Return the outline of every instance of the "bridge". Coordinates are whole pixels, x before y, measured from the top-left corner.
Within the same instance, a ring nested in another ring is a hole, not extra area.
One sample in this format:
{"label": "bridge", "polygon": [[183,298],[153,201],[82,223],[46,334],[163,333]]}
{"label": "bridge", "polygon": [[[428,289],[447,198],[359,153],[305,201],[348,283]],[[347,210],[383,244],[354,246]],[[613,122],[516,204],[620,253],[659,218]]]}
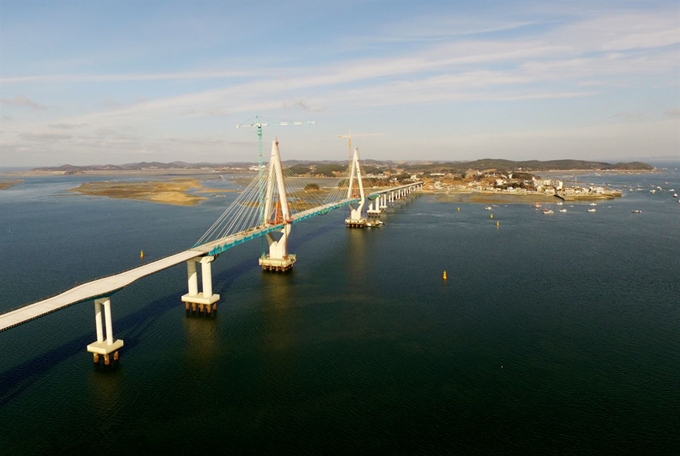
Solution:
{"label": "bridge", "polygon": [[[96,340],[86,347],[93,355],[94,362],[107,365],[118,360],[124,341],[114,337],[111,303],[113,294],[141,278],[182,263],[187,263],[188,292],[181,297],[187,312],[211,313],[216,311],[220,295],[213,293],[211,263],[221,254],[234,247],[257,238],[265,239],[268,245],[268,252],[263,252],[258,262],[264,271],[289,271],[298,259],[288,251],[287,242],[294,224],[348,206],[351,212],[345,222],[349,228],[363,228],[372,225],[364,215],[363,207],[368,199],[369,203],[368,216],[375,217],[390,204],[422,187],[422,182],[414,182],[365,194],[358,151],[355,147],[348,178],[340,179],[348,184],[334,186],[323,201],[305,188],[296,188],[290,182],[297,181],[301,185],[304,181],[285,174],[281,161],[278,141],[273,141],[268,171],[257,176],[242,192],[200,239],[189,249],[129,270],[85,283],[48,298],[0,315],[0,332],[7,330],[56,311],[87,300],[94,300]],[[202,290],[199,290],[198,263],[200,265]]]}

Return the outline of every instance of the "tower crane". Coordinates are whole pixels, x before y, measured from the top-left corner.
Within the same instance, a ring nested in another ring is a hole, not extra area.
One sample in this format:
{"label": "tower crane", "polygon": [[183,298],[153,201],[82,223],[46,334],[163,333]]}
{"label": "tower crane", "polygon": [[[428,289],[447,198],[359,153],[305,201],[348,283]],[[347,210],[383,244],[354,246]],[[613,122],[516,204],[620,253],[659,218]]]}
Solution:
{"label": "tower crane", "polygon": [[258,174],[260,185],[260,224],[264,223],[264,190],[262,176],[263,171],[262,156],[262,127],[275,126],[315,125],[315,121],[290,121],[268,122],[263,122],[257,114],[255,117],[255,122],[251,123],[236,124],[236,128],[247,127],[252,127],[256,128],[258,140]]}
{"label": "tower crane", "polygon": [[300,121],[291,121],[269,122],[262,122],[260,117],[257,114],[255,117],[255,122],[251,123],[236,124],[236,128],[247,127],[254,127],[257,129],[258,145],[258,165],[261,169],[262,165],[262,127],[273,126],[280,126],[303,125],[314,125],[316,121],[308,121],[304,122]]}

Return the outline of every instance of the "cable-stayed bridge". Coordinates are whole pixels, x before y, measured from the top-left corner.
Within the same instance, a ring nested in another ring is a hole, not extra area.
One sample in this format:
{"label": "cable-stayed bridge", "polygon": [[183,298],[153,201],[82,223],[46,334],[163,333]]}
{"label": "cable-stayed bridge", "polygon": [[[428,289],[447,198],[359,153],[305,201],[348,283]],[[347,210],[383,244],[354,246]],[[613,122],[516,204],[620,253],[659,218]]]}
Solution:
{"label": "cable-stayed bridge", "polygon": [[[293,267],[297,259],[295,255],[288,252],[288,241],[293,225],[304,220],[344,207],[350,207],[350,213],[345,222],[348,227],[365,227],[371,224],[363,215],[366,201],[371,201],[368,215],[373,216],[388,204],[408,195],[421,187],[422,181],[365,194],[357,148],[347,174],[333,187],[324,191],[319,190],[306,179],[293,176],[282,167],[278,142],[274,140],[267,172],[261,172],[242,192],[200,239],[189,249],[129,270],[82,284],[54,296],[0,315],[0,332],[86,300],[94,299],[96,341],[86,347],[97,363],[102,359],[105,365],[118,359],[123,340],[113,338],[111,295],[137,280],[181,263],[187,263],[188,292],[181,297],[188,312],[211,313],[215,311],[220,295],[213,293],[211,264],[217,256],[234,247],[257,238],[267,240],[258,264],[266,271],[286,271]],[[199,291],[198,264],[200,264],[201,278]]]}

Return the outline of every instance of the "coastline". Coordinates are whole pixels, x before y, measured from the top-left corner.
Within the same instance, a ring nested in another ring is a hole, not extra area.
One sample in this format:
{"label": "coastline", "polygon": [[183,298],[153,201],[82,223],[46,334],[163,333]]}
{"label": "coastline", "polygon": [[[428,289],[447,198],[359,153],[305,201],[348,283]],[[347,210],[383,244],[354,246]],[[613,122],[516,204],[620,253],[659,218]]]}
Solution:
{"label": "coastline", "polygon": [[[216,194],[238,191],[234,189],[215,188],[202,186],[206,181],[220,180],[220,173],[212,169],[146,169],[144,170],[90,170],[77,173],[82,176],[121,176],[150,177],[149,181],[135,182],[103,181],[95,182],[87,182],[68,190],[74,193],[118,199],[128,199],[163,204],[187,206],[196,205],[209,198],[205,194]],[[421,189],[422,194],[436,195],[441,202],[485,204],[521,204],[539,202],[552,202],[560,199],[559,195],[538,192],[534,193],[515,193],[463,188]],[[31,170],[3,173],[10,180],[0,181],[0,191],[23,183],[22,177],[57,176],[67,175],[62,171]],[[577,174],[648,174],[660,171],[656,169],[651,171],[643,170],[613,170],[599,171],[595,173],[591,170],[558,170],[548,171],[551,175],[564,177]],[[583,200],[610,199],[614,196],[604,196],[594,195],[582,195],[574,199]],[[249,178],[239,172],[236,176],[231,176],[230,180],[246,185]]]}

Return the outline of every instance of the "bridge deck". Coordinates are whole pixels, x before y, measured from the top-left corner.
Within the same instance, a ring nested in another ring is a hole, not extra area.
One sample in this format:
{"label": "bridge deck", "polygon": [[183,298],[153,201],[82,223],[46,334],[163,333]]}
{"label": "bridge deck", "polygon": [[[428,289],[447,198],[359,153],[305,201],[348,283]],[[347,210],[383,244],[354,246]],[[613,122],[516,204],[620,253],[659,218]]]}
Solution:
{"label": "bridge deck", "polygon": [[7,313],[0,315],[0,332],[68,306],[90,299],[108,295],[145,276],[155,273],[193,258],[204,255],[204,252],[195,250],[187,250],[133,269],[111,276],[106,277],[82,284],[53,297],[37,302]]}

